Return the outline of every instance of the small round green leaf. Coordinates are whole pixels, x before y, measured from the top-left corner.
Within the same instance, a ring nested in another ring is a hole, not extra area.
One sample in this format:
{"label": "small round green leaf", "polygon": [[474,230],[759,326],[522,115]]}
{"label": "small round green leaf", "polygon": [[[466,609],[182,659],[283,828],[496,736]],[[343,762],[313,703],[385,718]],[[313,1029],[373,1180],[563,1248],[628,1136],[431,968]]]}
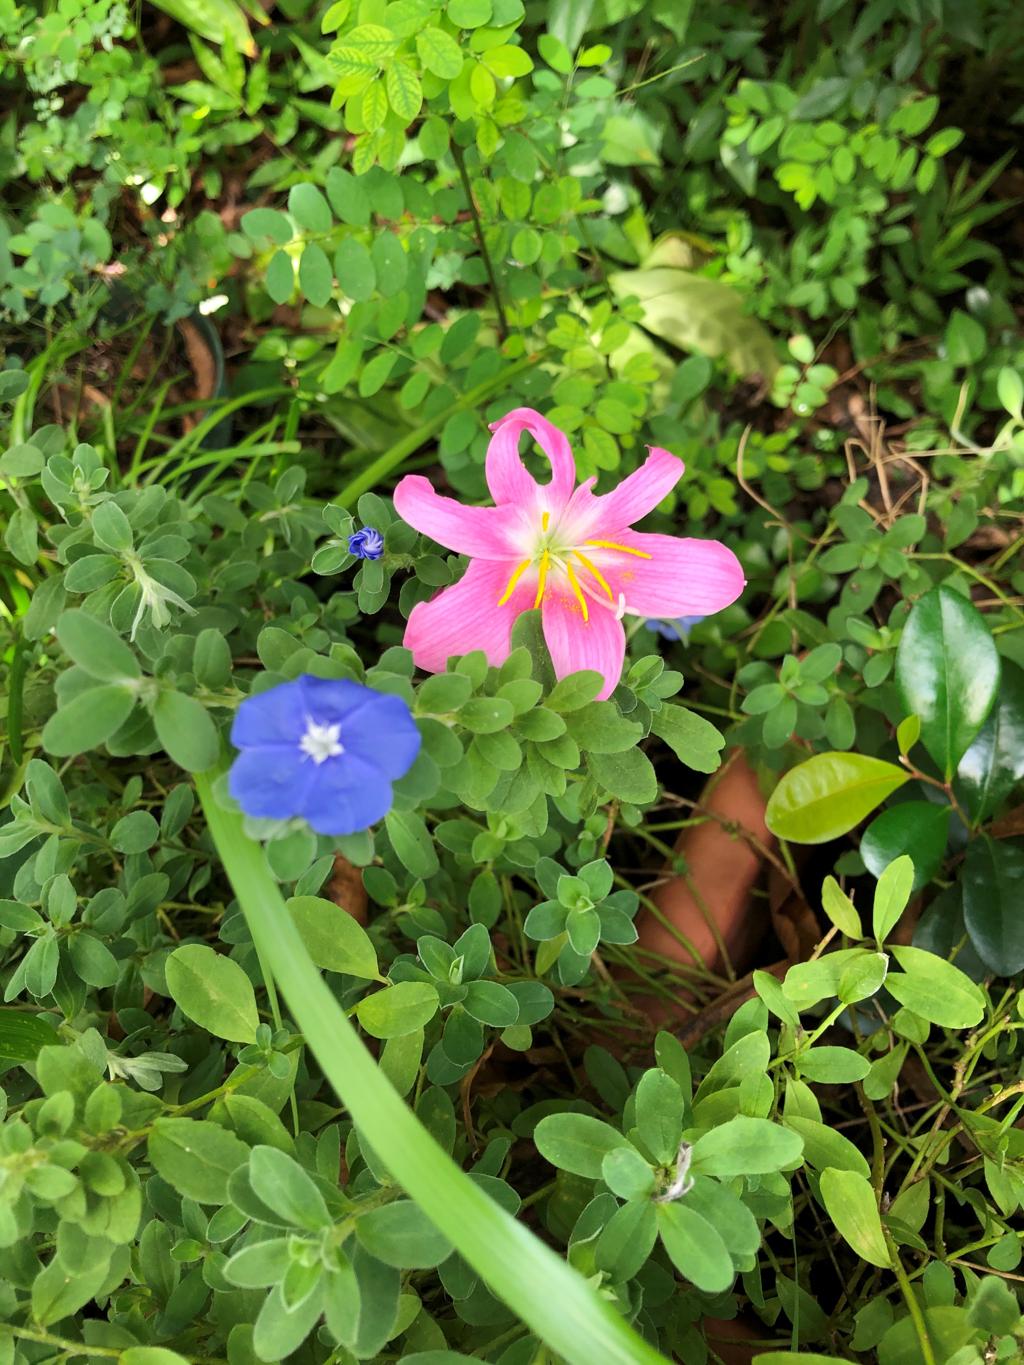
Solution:
{"label": "small round green leaf", "polygon": [[660,1204],[656,1211],[658,1230],[666,1251],[679,1272],[705,1293],[720,1293],[729,1288],[735,1277],[732,1259],[725,1244],[715,1227],[681,1200],[677,1202]]}
{"label": "small round green leaf", "polygon": [[300,227],[309,232],[324,233],[330,231],[333,221],[329,205],[320,190],[314,185],[307,183],[300,183],[290,188],[288,200],[288,209]]}
{"label": "small round green leaf", "polygon": [[289,912],[313,961],[323,969],[371,980],[377,979],[380,973],[375,949],[367,933],[357,921],[338,904],[314,896],[298,896],[287,900]]}
{"label": "small round green leaf", "polygon": [[91,676],[103,682],[120,682],[138,679],[141,675],[139,665],[131,649],[109,625],[83,610],[73,609],[64,612],[58,620],[56,628],[57,637],[68,656]]}
{"label": "small round green leaf", "polygon": [[134,687],[107,683],[79,694],[56,712],[45,725],[42,734],[43,746],[51,753],[58,756],[71,756],[96,748],[112,736],[126,720],[134,708],[136,697]]}
{"label": "small round green leaf", "polygon": [[170,757],[184,769],[191,772],[204,771],[216,765],[220,752],[220,744],[216,728],[208,712],[198,700],[182,693],[166,690],[159,694],[153,710],[153,719],[158,738]]}
{"label": "small round green leaf", "polygon": [[427,983],[417,982],[400,982],[365,997],[359,1002],[356,1012],[359,1022],[367,1033],[376,1038],[385,1039],[411,1033],[423,1027],[437,1012],[439,1003],[436,989]]}
{"label": "small round green leaf", "polygon": [[183,1013],[214,1036],[232,1041],[252,1042],[259,1020],[254,990],[248,976],[236,962],[205,945],[187,944],[175,950],[167,959],[165,971],[168,990]]}

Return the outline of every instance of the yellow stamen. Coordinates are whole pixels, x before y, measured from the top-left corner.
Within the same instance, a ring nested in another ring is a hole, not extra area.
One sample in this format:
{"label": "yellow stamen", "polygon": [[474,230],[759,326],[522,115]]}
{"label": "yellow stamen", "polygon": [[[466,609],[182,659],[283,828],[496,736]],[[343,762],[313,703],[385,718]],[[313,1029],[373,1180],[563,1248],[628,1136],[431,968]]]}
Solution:
{"label": "yellow stamen", "polygon": [[582,591],[575,573],[571,564],[566,561],[565,566],[570,585],[581,607],[584,623],[589,622],[589,613],[585,597]]}
{"label": "yellow stamen", "polygon": [[545,584],[550,558],[549,552],[545,550],[542,555],[540,563],[537,590],[534,604],[534,608],[538,607],[541,603],[543,598],[545,588]]}
{"label": "yellow stamen", "polygon": [[546,532],[548,530],[550,519],[550,512],[546,511],[542,513],[542,530]]}
{"label": "yellow stamen", "polygon": [[511,576],[504,593],[498,601],[499,606],[506,604],[511,597],[519,580],[525,571],[529,568],[531,561],[527,558],[517,566]]}
{"label": "yellow stamen", "polygon": [[609,599],[614,602],[615,598],[613,593],[608,583],[600,571],[592,561],[579,550],[575,550],[573,553],[595,578],[606,593]]}
{"label": "yellow stamen", "polygon": [[614,542],[602,540],[589,540],[585,543],[591,546],[619,551],[642,558],[649,559],[653,558],[652,554]]}

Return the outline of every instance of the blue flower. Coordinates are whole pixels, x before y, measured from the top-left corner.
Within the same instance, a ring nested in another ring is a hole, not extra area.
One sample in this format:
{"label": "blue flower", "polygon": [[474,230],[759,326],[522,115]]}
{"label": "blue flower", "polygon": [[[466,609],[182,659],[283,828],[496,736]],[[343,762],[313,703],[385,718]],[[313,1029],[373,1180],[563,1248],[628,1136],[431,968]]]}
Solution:
{"label": "blue flower", "polygon": [[654,618],[645,621],[645,628],[672,642],[681,641],[685,643],[693,626],[703,620],[705,616],[689,616],[670,620],[665,620]]}
{"label": "blue flower", "polygon": [[346,835],[361,831],[383,817],[392,805],[392,782],[407,773],[420,750],[421,736],[405,700],[346,680],[331,680],[306,675],[243,700],[234,721],[230,740],[240,752],[229,773],[229,791],[248,816],[281,820],[300,816],[320,835]]}
{"label": "blue flower", "polygon": [[382,557],[384,550],[384,538],[380,531],[372,527],[364,527],[349,536],[348,547],[350,552],[358,558],[368,560],[377,560]]}

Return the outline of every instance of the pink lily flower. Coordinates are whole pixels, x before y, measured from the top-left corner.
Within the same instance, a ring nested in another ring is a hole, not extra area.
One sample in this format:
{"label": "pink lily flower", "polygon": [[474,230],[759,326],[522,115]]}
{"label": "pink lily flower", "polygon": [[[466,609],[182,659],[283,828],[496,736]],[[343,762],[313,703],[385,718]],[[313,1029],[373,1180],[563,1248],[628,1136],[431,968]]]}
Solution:
{"label": "pink lily flower", "polygon": [[[441,545],[471,560],[461,580],[412,610],[403,640],[418,666],[429,672],[443,672],[450,657],[482,649],[491,665],[499,665],[509,656],[512,625],[520,613],[540,606],[545,638],[558,679],[585,668],[598,671],[605,679],[599,698],[608,698],[620,680],[625,652],[624,614],[665,619],[713,614],[737,600],[746,582],[736,555],[721,542],[636,532],[630,528],[663,500],[684,472],[684,462],[663,449],[651,447],[646,462],[606,495],[593,494],[594,477],[575,487],[575,464],[567,436],[534,410],[520,407],[494,423],[484,471],[495,507],[466,506],[438,494],[425,476],[406,475],[393,494],[396,510],[406,522]],[[539,485],[527,470],[518,451],[522,431],[528,431],[551,462],[551,480]]]}

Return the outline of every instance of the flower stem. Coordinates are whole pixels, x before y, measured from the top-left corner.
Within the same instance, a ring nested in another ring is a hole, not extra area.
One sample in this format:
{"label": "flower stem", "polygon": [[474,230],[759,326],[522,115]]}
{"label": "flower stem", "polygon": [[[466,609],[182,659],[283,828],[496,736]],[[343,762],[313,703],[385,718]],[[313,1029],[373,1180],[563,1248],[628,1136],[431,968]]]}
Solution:
{"label": "flower stem", "polygon": [[472,218],[474,223],[475,233],[490,284],[497,320],[497,328],[500,341],[504,342],[508,337],[509,329],[493,263],[485,240],[482,224],[473,194],[471,184],[465,163],[463,150],[453,138],[450,144],[451,153],[459,174]]}

